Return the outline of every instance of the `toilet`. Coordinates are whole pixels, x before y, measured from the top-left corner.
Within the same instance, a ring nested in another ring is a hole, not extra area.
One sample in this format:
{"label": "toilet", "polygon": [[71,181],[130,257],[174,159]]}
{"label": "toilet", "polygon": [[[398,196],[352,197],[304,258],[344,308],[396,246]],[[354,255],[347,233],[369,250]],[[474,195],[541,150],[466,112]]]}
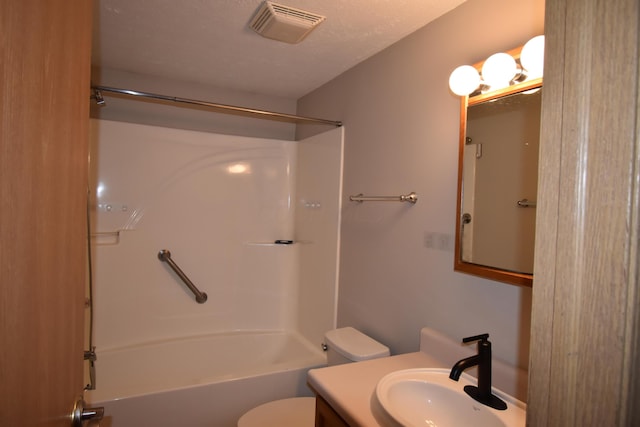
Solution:
{"label": "toilet", "polygon": [[[256,407],[248,411],[238,420],[237,427],[280,427],[284,426],[313,427],[315,423],[315,397],[296,397],[269,402]],[[350,326],[329,331],[325,335],[325,343],[327,347],[327,365],[331,366],[389,356],[389,348]]]}

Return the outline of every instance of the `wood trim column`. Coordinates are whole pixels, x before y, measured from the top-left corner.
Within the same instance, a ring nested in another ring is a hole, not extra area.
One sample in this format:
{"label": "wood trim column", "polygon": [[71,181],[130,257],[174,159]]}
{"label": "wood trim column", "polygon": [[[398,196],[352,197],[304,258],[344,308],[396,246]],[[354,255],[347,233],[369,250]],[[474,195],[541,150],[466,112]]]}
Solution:
{"label": "wood trim column", "polygon": [[547,43],[545,63],[545,90],[543,96],[535,267],[534,272],[528,415],[528,426],[580,426],[593,425],[624,426],[639,425],[638,384],[638,346],[640,305],[638,291],[639,184],[638,137],[638,28],[639,5],[637,0],[598,1],[594,0],[547,0],[545,28]]}

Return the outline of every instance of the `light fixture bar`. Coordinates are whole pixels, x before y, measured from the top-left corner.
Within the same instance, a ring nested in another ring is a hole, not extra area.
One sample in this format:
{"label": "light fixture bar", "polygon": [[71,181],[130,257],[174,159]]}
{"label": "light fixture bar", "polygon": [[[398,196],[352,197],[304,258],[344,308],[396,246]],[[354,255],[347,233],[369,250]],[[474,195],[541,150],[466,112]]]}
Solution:
{"label": "light fixture bar", "polygon": [[521,48],[505,53],[496,53],[475,66],[463,65],[456,68],[451,74],[449,80],[449,86],[452,92],[459,96],[469,96],[479,90],[483,93],[500,89],[524,82],[542,78],[544,58],[544,34],[531,39]]}

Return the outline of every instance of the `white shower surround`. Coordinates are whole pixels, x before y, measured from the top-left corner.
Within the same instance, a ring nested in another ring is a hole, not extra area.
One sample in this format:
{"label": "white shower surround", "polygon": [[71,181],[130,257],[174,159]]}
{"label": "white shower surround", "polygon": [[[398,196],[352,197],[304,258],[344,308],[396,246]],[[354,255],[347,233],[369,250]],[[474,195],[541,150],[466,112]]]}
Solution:
{"label": "white shower surround", "polygon": [[[286,332],[319,346],[325,331],[335,327],[342,167],[342,128],[299,142],[231,136],[92,119],[92,245],[94,293],[94,343],[97,347],[97,383],[100,388],[100,355],[130,347],[143,346],[153,342],[179,340],[206,335],[251,332]],[[207,303],[197,305],[193,296],[166,265],[157,259],[160,249],[169,249],[175,261],[200,290],[209,294]],[[292,245],[274,244],[277,239],[294,240]]]}

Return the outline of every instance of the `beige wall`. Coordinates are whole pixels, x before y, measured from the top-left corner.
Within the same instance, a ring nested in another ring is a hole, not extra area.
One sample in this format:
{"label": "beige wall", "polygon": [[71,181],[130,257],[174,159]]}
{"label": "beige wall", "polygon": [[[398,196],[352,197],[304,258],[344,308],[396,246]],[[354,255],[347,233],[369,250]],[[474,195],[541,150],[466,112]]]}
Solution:
{"label": "beige wall", "polygon": [[[345,152],[338,318],[339,326],[352,325],[389,345],[394,353],[417,350],[420,327],[429,326],[455,338],[486,332],[490,332],[495,356],[527,367],[531,301],[531,290],[453,272],[453,249],[438,250],[424,246],[424,232],[436,232],[452,238],[455,232],[459,100],[448,91],[448,75],[458,65],[475,63],[498,51],[511,49],[526,42],[532,36],[543,33],[544,0],[470,0],[461,6],[299,100],[298,114],[340,119],[345,123]],[[356,203],[347,201],[350,194],[394,195],[414,191],[420,196],[417,205],[395,203]],[[298,128],[298,139],[322,129],[306,126]]]}

